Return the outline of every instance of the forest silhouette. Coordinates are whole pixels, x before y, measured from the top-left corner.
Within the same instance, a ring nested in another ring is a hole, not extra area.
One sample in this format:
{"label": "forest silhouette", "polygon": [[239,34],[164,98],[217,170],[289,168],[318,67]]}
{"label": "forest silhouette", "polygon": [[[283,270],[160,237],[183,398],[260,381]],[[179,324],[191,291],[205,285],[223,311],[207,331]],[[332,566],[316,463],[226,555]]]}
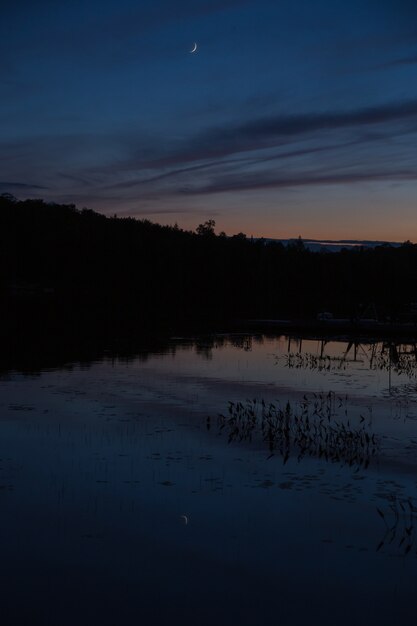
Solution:
{"label": "forest silhouette", "polygon": [[413,303],[417,301],[417,246],[408,242],[398,247],[383,245],[373,249],[355,248],[333,253],[308,251],[300,239],[286,246],[278,242],[249,238],[242,233],[229,237],[222,233],[215,235],[215,222],[211,220],[199,225],[194,232],[131,218],[108,217],[88,209],[79,210],[73,205],[52,204],[36,199],[20,201],[5,193],[0,199],[0,299],[3,331],[38,326],[44,328],[74,324],[109,325],[121,329],[139,324],[211,323],[247,319],[316,319],[320,311],[331,311],[333,315],[355,319],[371,306],[382,321],[414,321]]}

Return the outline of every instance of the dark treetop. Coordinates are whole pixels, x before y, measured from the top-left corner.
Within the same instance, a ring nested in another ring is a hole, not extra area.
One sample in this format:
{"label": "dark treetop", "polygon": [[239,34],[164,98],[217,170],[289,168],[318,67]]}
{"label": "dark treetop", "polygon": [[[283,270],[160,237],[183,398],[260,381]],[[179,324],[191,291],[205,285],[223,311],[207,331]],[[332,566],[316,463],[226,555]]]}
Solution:
{"label": "dark treetop", "polygon": [[241,233],[232,237],[215,234],[213,220],[202,224],[193,232],[128,218],[107,217],[87,209],[77,210],[74,205],[56,205],[37,200],[18,201],[9,195],[0,198],[0,287],[2,319],[10,324],[30,325],[67,324],[77,320],[94,324],[156,323],[227,320],[247,318],[315,318],[320,311],[327,310],[338,316],[353,317],[362,314],[367,306],[376,308],[380,319],[403,320],[417,298],[417,246],[407,243],[397,248],[386,245],[370,249],[343,250],[337,253],[313,252],[306,249],[301,240],[291,245],[250,239]]}

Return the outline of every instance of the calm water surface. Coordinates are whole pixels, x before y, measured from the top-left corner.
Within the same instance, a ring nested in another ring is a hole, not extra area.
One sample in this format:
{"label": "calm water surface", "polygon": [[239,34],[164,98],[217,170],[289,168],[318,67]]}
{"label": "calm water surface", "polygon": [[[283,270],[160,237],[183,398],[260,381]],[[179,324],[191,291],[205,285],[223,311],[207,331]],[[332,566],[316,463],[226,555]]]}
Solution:
{"label": "calm water surface", "polygon": [[417,389],[414,347],[406,346],[368,345],[234,335],[192,340],[173,339],[165,351],[139,354],[123,361],[106,354],[101,361],[26,375],[11,370],[0,378],[0,433],[1,623],[7,625],[139,624],[260,625],[343,624],[415,625],[417,582]]}

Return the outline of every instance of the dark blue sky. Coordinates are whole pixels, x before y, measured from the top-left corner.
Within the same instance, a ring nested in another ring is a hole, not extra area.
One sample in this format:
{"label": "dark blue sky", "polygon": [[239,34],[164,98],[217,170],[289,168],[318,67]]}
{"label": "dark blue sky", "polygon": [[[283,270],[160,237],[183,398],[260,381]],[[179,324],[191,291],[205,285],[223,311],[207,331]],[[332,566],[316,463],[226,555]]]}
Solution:
{"label": "dark blue sky", "polygon": [[[373,0],[254,0],[151,0],[72,0],[66,3],[49,0],[14,0],[3,4],[0,26],[1,192],[87,206],[106,213],[128,214],[191,228],[212,217],[220,229],[256,235],[334,238],[417,239],[417,2]],[[196,54],[189,54],[194,42],[199,43]]]}

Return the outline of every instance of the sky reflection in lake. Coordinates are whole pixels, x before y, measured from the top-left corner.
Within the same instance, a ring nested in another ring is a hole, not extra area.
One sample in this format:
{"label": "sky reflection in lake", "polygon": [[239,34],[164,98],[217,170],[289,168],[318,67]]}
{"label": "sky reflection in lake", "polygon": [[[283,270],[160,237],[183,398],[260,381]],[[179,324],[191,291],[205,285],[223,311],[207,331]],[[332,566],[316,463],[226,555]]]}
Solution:
{"label": "sky reflection in lake", "polygon": [[[251,626],[255,624],[414,624],[417,563],[416,507],[417,413],[414,392],[416,385],[412,356],[404,358],[380,343],[370,364],[371,346],[356,347],[357,361],[341,361],[348,343],[288,342],[288,338],[252,338],[235,336],[172,341],[167,351],[121,360],[110,355],[90,365],[46,371],[28,377],[15,372],[3,377],[1,384],[0,493],[2,544],[1,590],[4,624],[239,624]],[[218,415],[228,416],[229,402],[265,401],[283,409],[289,404],[299,417],[307,400],[310,426],[318,399],[331,392],[334,400],[328,424],[343,423],[347,433],[337,440],[339,447],[361,426],[378,439],[378,449],[367,465],[319,453],[317,448],[300,456],[291,433],[291,452],[286,459],[277,449],[272,456],[258,424],[249,438],[230,438]],[[355,358],[352,345],[345,359]]]}

